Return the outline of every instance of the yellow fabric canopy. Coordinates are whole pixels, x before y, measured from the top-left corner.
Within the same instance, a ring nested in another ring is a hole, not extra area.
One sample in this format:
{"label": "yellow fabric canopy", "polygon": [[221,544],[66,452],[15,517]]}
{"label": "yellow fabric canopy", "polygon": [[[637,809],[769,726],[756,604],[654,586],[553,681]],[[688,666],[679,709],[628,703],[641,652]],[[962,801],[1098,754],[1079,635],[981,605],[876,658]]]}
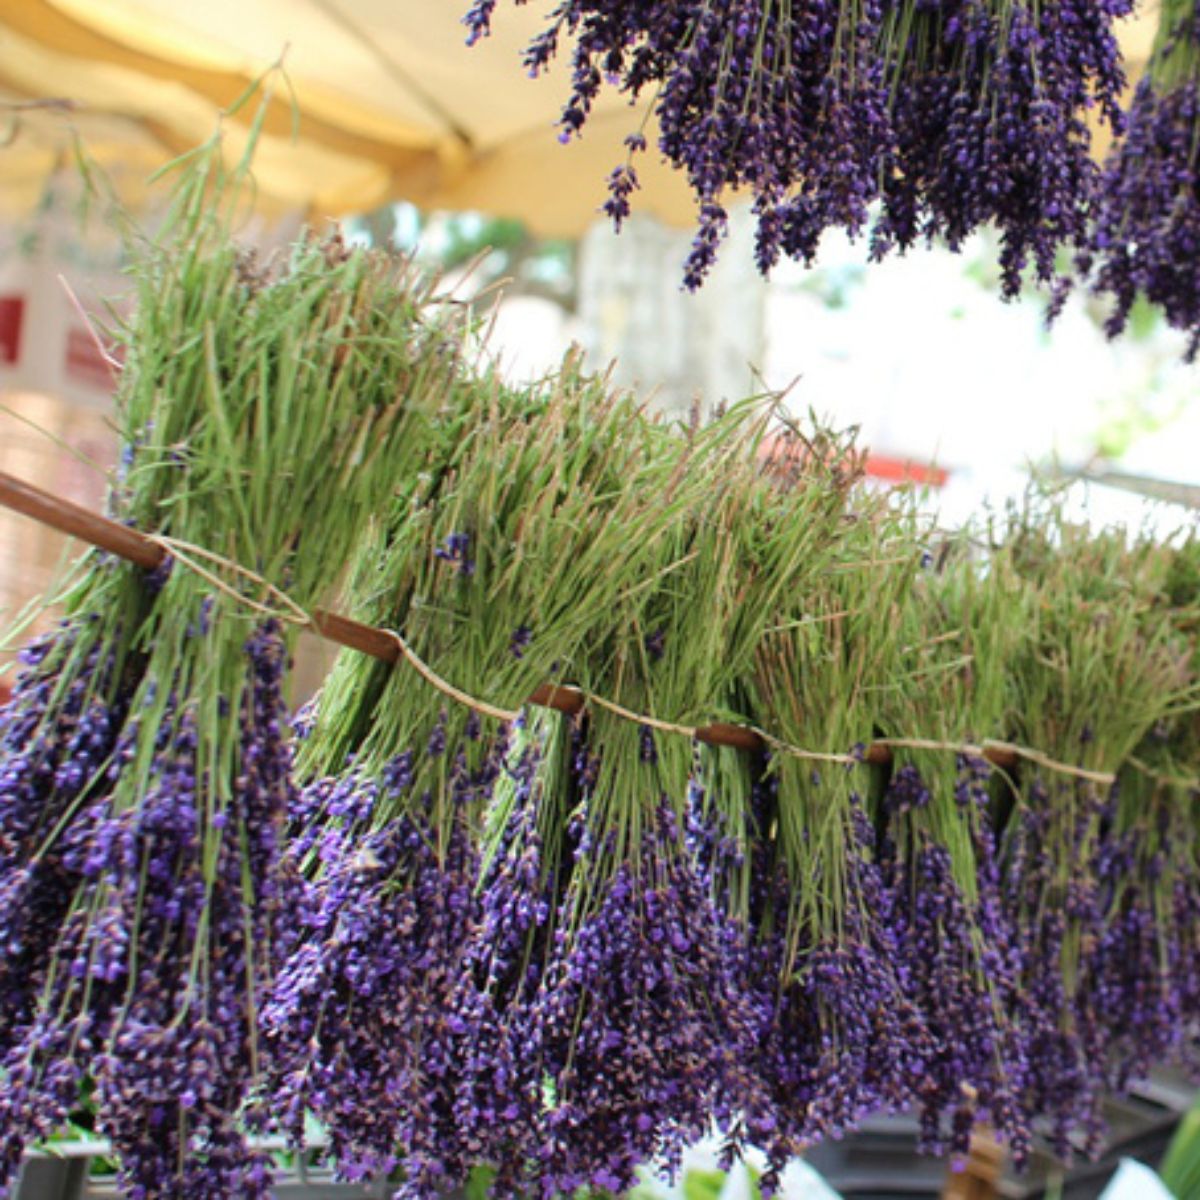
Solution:
{"label": "yellow fabric canopy", "polygon": [[[528,80],[521,66],[521,50],[543,23],[552,0],[533,0],[522,7],[500,0],[494,36],[468,49],[461,20],[469,0],[8,0],[0,14],[0,101],[13,113],[8,143],[0,155],[0,216],[29,211],[77,134],[98,162],[121,166],[121,179],[133,197],[149,170],[209,136],[217,115],[283,54],[290,88],[277,86],[256,154],[256,176],[263,206],[302,211],[314,218],[366,211],[392,199],[406,199],[430,208],[471,208],[521,218],[542,235],[574,235],[587,228],[605,197],[604,178],[625,157],[621,141],[643,118],[616,94],[604,97],[579,142],[560,146],[553,127],[568,84],[565,58],[544,79]],[[644,186],[636,207],[675,225],[691,223],[695,206],[680,176],[657,162],[652,151],[638,162]],[[1131,64],[1144,60],[1154,30],[1153,5],[1145,5],[1125,32]],[[229,154],[237,155],[245,142],[252,105],[227,122]],[[36,104],[57,99],[74,102],[72,112]]]}

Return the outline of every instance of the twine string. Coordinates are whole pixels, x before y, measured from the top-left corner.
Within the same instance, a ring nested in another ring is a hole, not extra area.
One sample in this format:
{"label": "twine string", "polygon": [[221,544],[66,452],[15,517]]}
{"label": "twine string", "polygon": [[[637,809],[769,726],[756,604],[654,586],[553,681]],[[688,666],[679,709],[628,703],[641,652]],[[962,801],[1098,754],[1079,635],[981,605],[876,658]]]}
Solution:
{"label": "twine string", "polygon": [[863,760],[850,754],[814,751],[801,748],[776,737],[756,727],[752,727],[753,731],[773,750],[791,757],[806,761],[825,762],[843,765],[855,765]]}
{"label": "twine string", "polygon": [[1117,777],[1115,773],[1097,771],[1080,767],[1054,759],[1039,750],[996,740],[989,740],[984,743],[984,748],[991,747],[1010,752],[1047,770],[1097,783],[1102,786],[1111,787],[1116,781]]}
{"label": "twine string", "polygon": [[429,683],[437,690],[465,707],[507,723],[515,722],[521,714],[519,710],[510,710],[501,708],[472,696],[451,684],[425,663],[412,649],[401,635],[393,630],[385,630],[395,643],[404,659]]}
{"label": "twine string", "polygon": [[[224,594],[263,615],[305,628],[314,627],[312,616],[286,593],[257,573],[226,557],[191,543],[162,535],[144,535],[148,541],[162,548],[173,558]],[[193,555],[208,561],[235,575],[259,586],[288,611],[272,608],[255,600],[229,585],[216,574],[194,560]]]}
{"label": "twine string", "polygon": [[1200,792],[1200,778],[1180,776],[1159,771],[1138,758],[1131,755],[1129,765],[1139,772],[1158,783],[1165,784],[1190,790]]}
{"label": "twine string", "polygon": [[[159,535],[143,535],[218,590],[260,614],[305,628],[316,628],[311,615],[282,590],[249,569],[221,555],[182,540]],[[893,748],[951,752],[986,761],[988,749],[1009,753],[1052,772],[1083,779],[1107,787],[1115,783],[1116,774],[1092,770],[1057,760],[1038,750],[993,738],[977,743],[898,737],[878,739],[872,744]],[[427,664],[396,630],[382,630],[396,645],[403,659],[436,690],[462,706],[509,724],[518,719],[521,710],[505,709],[474,696],[453,685]],[[637,712],[593,693],[585,693],[585,701],[635,723],[660,732],[696,739],[699,727],[671,722]],[[861,763],[862,757],[850,754],[813,751],[788,742],[757,727],[749,727],[772,750],[801,760],[849,765]],[[200,564],[198,557],[257,585],[281,605],[283,610],[262,604],[226,583],[217,573]],[[1185,786],[1200,787],[1200,782],[1158,775],[1134,758],[1131,765],[1156,778]]]}
{"label": "twine string", "polygon": [[632,722],[663,732],[675,734],[695,740],[699,728],[667,722],[647,715],[639,714],[616,703],[590,693],[585,693],[585,701],[612,712]]}
{"label": "twine string", "polygon": [[1080,778],[1104,786],[1110,786],[1115,783],[1117,777],[1114,773],[1091,770],[1057,760],[1035,749],[996,739],[985,739],[981,744],[961,743],[914,738],[887,738],[878,740],[876,744],[897,748],[952,752],[975,758],[987,760],[987,750],[999,751],[1025,759],[1053,772]]}

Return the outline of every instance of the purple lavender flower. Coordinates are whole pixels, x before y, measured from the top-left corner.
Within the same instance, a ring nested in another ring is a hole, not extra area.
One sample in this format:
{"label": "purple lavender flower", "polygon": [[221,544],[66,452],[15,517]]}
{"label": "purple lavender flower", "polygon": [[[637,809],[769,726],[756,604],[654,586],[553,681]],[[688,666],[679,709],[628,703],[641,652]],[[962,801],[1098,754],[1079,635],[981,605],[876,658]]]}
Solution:
{"label": "purple lavender flower", "polygon": [[533,632],[528,626],[522,624],[513,631],[510,641],[510,649],[514,658],[521,659],[532,640]]}
{"label": "purple lavender flower", "polygon": [[11,700],[0,713],[0,947],[0,1055],[10,1048],[22,1024],[30,1019],[37,992],[51,961],[53,944],[67,913],[77,876],[65,860],[62,845],[44,845],[63,815],[85,795],[103,784],[102,768],[113,751],[128,707],[131,686],[118,677],[117,666],[108,651],[89,641],[89,618],[64,623],[56,633],[38,640],[21,652],[22,666]]}
{"label": "purple lavender flower", "polygon": [[1200,36],[1193,17],[1175,34],[1175,52],[1190,54],[1192,66],[1182,79],[1156,78],[1153,68],[1140,82],[1131,108],[1128,133],[1109,156],[1097,195],[1091,235],[1085,251],[1079,256],[1079,268],[1094,293],[1112,297],[1113,307],[1105,325],[1110,338],[1122,333],[1138,296],[1160,306],[1170,326],[1188,332],[1187,360],[1192,361],[1200,348],[1200,281],[1194,266],[1200,247],[1200,162],[1195,132],[1200,115]]}
{"label": "purple lavender flower", "polygon": [[460,575],[466,578],[472,577],[475,570],[475,563],[469,552],[470,546],[470,535],[464,532],[453,532],[446,536],[444,547],[437,547],[434,552],[436,558],[444,561],[456,564]]}

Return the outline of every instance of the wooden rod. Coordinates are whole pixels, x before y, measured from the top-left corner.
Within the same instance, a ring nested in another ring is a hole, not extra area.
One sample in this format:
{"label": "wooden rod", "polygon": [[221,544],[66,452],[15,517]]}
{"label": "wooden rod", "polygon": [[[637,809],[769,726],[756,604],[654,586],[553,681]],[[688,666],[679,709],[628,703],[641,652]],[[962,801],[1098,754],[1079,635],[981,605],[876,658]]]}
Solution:
{"label": "wooden rod", "polygon": [[146,569],[155,569],[165,560],[166,552],[161,547],[137,531],[0,471],[0,504],[58,530],[118,556]]}
{"label": "wooden rod", "polygon": [[[168,555],[165,549],[144,534],[0,471],[0,501],[1,505],[149,570],[160,566]],[[399,662],[401,652],[394,638],[388,632],[319,608],[313,613],[313,628],[322,638],[391,664]],[[695,736],[702,743],[751,751],[765,750],[763,738],[751,728],[718,722],[698,729]],[[586,697],[579,689],[566,685],[545,683],[536,687],[528,703],[577,716],[586,706]],[[893,760],[889,746],[875,743],[868,747],[864,760],[874,764],[888,764]],[[984,755],[995,764],[1009,769],[1018,761],[1012,751],[987,748]]]}

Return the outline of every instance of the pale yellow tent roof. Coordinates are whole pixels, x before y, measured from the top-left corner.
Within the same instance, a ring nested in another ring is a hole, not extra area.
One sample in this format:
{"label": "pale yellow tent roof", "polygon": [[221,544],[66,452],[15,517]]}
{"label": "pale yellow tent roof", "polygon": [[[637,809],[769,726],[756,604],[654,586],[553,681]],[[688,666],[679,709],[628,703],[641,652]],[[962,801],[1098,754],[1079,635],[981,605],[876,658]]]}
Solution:
{"label": "pale yellow tent roof", "polygon": [[[614,94],[603,99],[581,142],[561,146],[553,127],[568,84],[565,59],[545,79],[529,80],[521,67],[521,49],[542,25],[552,0],[534,0],[523,6],[500,0],[493,36],[469,50],[461,20],[470,0],[8,0],[0,11],[0,103],[19,106],[57,97],[75,102],[74,112],[18,107],[10,144],[0,153],[0,214],[30,208],[76,130],[99,162],[124,165],[127,180],[142,180],[149,168],[205,140],[218,113],[283,53],[293,96],[278,87],[256,156],[256,175],[263,202],[320,216],[366,211],[392,199],[408,199],[427,207],[469,208],[522,217],[541,234],[577,234],[595,218],[607,173],[625,157],[621,142],[643,116]],[[644,187],[637,207],[674,224],[688,224],[695,207],[680,176],[656,161],[653,151],[638,162]],[[1154,27],[1149,4],[1126,32],[1131,63],[1144,59]],[[229,152],[240,152],[249,112],[228,121]]]}
{"label": "pale yellow tent roof", "polygon": [[[503,12],[495,36],[470,49],[461,22],[468,0],[135,0],[11,0],[0,12],[0,102],[63,98],[77,103],[69,118],[56,111],[22,110],[19,130],[0,160],[0,211],[20,209],[34,200],[46,171],[62,151],[68,122],[102,162],[129,155],[135,168],[168,159],[211,134],[218,108],[230,104],[283,53],[291,91],[279,84],[256,156],[256,175],[263,201],[319,215],[366,211],[390,199],[408,199],[428,207],[473,208],[522,217],[543,234],[575,234],[594,219],[608,171],[623,159],[622,140],[641,116],[614,96],[579,145],[561,146],[553,128],[566,87],[565,66],[543,81],[526,79],[519,55],[548,7],[537,3]],[[646,163],[644,208],[675,224],[690,221],[694,206],[681,180],[663,165]],[[250,111],[229,122],[229,153],[238,153]]]}

